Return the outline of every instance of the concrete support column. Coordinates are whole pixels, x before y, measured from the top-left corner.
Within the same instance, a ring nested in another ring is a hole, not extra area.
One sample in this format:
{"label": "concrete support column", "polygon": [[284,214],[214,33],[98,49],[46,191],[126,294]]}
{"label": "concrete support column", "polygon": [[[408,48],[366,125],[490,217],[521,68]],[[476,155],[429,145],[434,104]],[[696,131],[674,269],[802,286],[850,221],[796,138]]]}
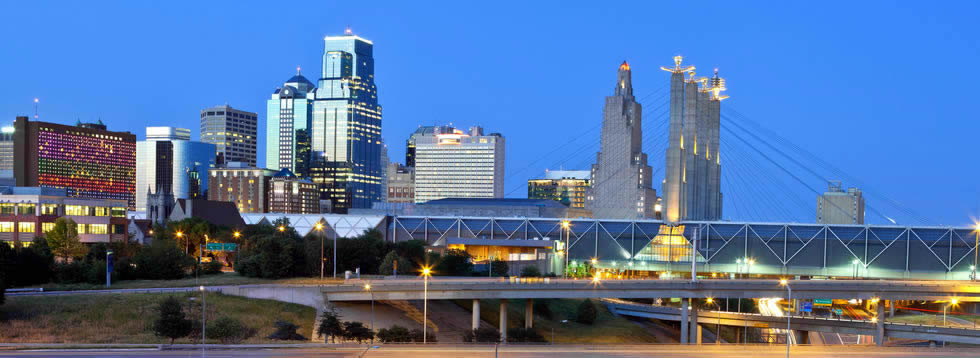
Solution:
{"label": "concrete support column", "polygon": [[472,329],[475,330],[479,328],[480,318],[480,303],[478,299],[474,299],[472,303]]}
{"label": "concrete support column", "polygon": [[879,301],[876,308],[877,317],[875,339],[874,339],[877,346],[883,346],[885,341],[884,332],[885,317],[884,314],[884,301]]}
{"label": "concrete support column", "polygon": [[688,344],[688,336],[689,330],[688,326],[689,322],[688,316],[689,306],[689,300],[681,299],[681,317],[680,340],[680,344]]}
{"label": "concrete support column", "polygon": [[499,308],[500,315],[499,322],[500,320],[500,325],[501,341],[506,343],[507,335],[507,299],[500,299],[500,310]]}
{"label": "concrete support column", "polygon": [[895,313],[895,301],[891,300],[887,301],[884,301],[888,303],[889,309],[889,313],[888,317],[894,317]]}
{"label": "concrete support column", "polygon": [[529,329],[533,328],[533,299],[527,299],[525,309],[525,329]]}
{"label": "concrete support column", "polygon": [[690,316],[690,331],[689,336],[690,340],[695,343],[700,344],[700,326],[698,323],[698,308],[694,306],[694,302],[692,299],[691,303]]}
{"label": "concrete support column", "polygon": [[809,337],[809,332],[805,330],[794,330],[796,338],[796,344],[810,344]]}

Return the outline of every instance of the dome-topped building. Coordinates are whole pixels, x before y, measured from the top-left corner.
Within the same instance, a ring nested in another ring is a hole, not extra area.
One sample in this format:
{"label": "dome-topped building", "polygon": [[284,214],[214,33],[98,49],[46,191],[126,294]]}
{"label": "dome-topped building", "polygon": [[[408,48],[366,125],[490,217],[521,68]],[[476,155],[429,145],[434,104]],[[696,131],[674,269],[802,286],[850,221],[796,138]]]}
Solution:
{"label": "dome-topped building", "polygon": [[311,126],[313,101],[316,88],[313,83],[303,76],[297,67],[297,73],[274,91],[267,103],[267,112],[266,135],[267,140],[266,159],[265,167],[275,170],[287,169],[292,172],[302,176],[308,175],[309,166],[310,138],[309,130]]}

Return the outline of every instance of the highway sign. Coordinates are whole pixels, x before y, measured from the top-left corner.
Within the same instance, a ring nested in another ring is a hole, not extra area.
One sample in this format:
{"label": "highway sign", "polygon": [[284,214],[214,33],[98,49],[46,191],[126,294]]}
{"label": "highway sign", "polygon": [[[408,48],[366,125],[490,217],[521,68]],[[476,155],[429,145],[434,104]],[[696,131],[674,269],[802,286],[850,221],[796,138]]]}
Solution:
{"label": "highway sign", "polygon": [[804,302],[802,306],[802,311],[805,312],[812,312],[812,303],[810,302]]}
{"label": "highway sign", "polygon": [[207,243],[206,248],[207,251],[221,251],[232,252],[236,250],[237,244],[233,243]]}
{"label": "highway sign", "polygon": [[817,306],[831,306],[833,302],[832,299],[813,299],[813,304]]}
{"label": "highway sign", "polygon": [[233,243],[224,243],[224,251],[232,252],[236,250],[236,248],[237,244]]}

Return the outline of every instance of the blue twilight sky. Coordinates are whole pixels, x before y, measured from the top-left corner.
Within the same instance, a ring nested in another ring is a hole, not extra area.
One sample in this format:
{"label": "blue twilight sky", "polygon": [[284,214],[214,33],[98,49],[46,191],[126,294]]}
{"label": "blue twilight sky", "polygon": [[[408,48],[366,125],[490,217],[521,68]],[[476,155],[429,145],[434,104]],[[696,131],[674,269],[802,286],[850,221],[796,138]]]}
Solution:
{"label": "blue twilight sky", "polygon": [[[68,2],[20,1],[0,3],[0,124],[33,112],[32,98],[40,97],[40,119],[64,123],[102,119],[111,129],[131,131],[143,138],[145,125],[173,125],[192,129],[197,138],[200,108],[222,104],[259,113],[261,135],[265,120],[265,100],[300,65],[309,79],[318,79],[323,35],[342,33],[346,26],[375,43],[376,81],[384,114],[383,134],[393,160],[404,160],[404,140],[419,124],[479,125],[507,136],[507,196],[525,197],[527,178],[542,175],[545,168],[585,169],[595,156],[603,97],[612,93],[617,66],[625,59],[631,63],[635,93],[644,105],[645,149],[657,175],[655,189],[663,175],[664,118],[654,110],[663,103],[668,75],[658,69],[680,53],[704,75],[718,66],[729,87],[723,113],[733,109],[867,185],[870,223],[893,217],[901,224],[965,225],[977,216],[979,170],[975,164],[980,150],[974,88],[980,80],[976,2],[699,2],[696,8],[685,2],[350,2],[320,1],[283,4],[266,2]],[[722,131],[725,219],[813,221],[814,191],[826,188],[823,179],[844,178],[825,169],[787,169],[799,178],[774,169],[780,158],[760,142],[748,145]],[[264,153],[264,138],[260,137],[259,153]]]}

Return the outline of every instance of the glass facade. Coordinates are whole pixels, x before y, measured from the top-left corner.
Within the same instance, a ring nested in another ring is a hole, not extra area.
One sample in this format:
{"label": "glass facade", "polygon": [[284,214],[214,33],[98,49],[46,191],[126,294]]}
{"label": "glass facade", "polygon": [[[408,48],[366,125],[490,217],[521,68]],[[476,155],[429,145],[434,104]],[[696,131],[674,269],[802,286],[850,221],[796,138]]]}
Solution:
{"label": "glass facade", "polygon": [[137,157],[141,164],[137,169],[136,185],[137,189],[136,204],[137,210],[146,210],[147,192],[172,192],[176,199],[207,198],[208,184],[205,176],[210,168],[215,166],[215,144],[171,138],[153,138],[153,140],[141,141],[137,143]]}
{"label": "glass facade", "polygon": [[349,208],[370,208],[372,203],[383,201],[382,182],[386,163],[381,162],[383,146],[381,139],[382,108],[378,103],[377,89],[374,82],[373,44],[368,40],[350,34],[341,36],[329,36],[324,39],[325,46],[322,62],[322,77],[319,81],[313,105],[312,122],[310,137],[312,152],[310,175],[321,191],[321,199],[330,199],[334,212],[345,212]]}
{"label": "glass facade", "polygon": [[314,84],[297,72],[297,75],[289,79],[282,87],[275,90],[271,97],[267,102],[266,144],[266,167],[277,171],[285,168],[301,176],[308,175],[310,144],[309,131],[312,109]]}

